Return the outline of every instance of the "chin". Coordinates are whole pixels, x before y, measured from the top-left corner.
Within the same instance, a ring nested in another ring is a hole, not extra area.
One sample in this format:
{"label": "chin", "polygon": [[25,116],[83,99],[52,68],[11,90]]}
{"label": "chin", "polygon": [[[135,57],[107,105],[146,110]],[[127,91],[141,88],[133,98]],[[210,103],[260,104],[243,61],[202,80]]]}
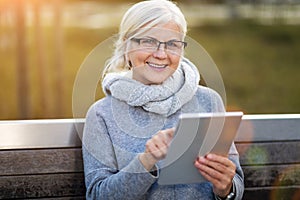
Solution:
{"label": "chin", "polygon": [[152,82],[155,84],[161,84],[169,78],[169,76],[167,77],[162,77],[156,78],[154,81],[152,78]]}

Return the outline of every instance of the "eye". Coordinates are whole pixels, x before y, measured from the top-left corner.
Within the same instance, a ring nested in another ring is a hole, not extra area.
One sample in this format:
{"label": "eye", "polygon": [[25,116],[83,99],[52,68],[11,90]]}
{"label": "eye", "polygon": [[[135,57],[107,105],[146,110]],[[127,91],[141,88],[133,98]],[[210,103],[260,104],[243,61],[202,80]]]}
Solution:
{"label": "eye", "polygon": [[174,41],[172,40],[170,41],[169,41],[166,43],[168,47],[173,48],[180,48],[180,43],[178,41]]}
{"label": "eye", "polygon": [[157,40],[149,38],[144,38],[140,40],[140,42],[142,45],[149,46],[156,46],[157,44]]}

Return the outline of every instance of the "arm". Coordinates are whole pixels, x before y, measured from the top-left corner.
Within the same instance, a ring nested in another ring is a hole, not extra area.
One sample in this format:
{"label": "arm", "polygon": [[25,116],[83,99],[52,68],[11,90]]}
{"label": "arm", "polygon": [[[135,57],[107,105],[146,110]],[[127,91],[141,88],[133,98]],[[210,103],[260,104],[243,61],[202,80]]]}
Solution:
{"label": "arm", "polygon": [[129,164],[122,169],[118,169],[118,163],[115,154],[114,148],[108,133],[107,134],[107,129],[103,119],[97,114],[94,107],[92,106],[87,115],[84,130],[82,149],[83,149],[83,154],[85,181],[87,190],[86,199],[121,199],[125,196],[129,199],[136,199],[142,197],[149,189],[156,179],[146,170],[136,155]]}

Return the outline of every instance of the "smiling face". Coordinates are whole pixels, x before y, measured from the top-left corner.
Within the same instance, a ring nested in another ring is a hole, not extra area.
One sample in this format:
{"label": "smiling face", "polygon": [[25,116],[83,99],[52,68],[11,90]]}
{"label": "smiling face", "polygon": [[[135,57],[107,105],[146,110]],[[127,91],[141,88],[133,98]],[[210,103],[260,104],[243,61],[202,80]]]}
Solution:
{"label": "smiling face", "polygon": [[[150,39],[150,41],[145,41],[146,43],[143,43],[144,41],[138,40],[131,40],[128,49],[127,58],[130,62],[132,66],[132,78],[142,83],[147,85],[154,84],[160,84],[173,74],[178,67],[183,51],[183,47],[178,51],[172,51],[168,47],[172,45],[173,43],[167,44],[167,48],[165,42],[172,41],[182,41],[182,35],[180,31],[178,26],[174,23],[169,22],[159,27],[155,27],[139,36],[139,38]],[[151,41],[162,42],[155,48],[148,48],[147,46]]]}

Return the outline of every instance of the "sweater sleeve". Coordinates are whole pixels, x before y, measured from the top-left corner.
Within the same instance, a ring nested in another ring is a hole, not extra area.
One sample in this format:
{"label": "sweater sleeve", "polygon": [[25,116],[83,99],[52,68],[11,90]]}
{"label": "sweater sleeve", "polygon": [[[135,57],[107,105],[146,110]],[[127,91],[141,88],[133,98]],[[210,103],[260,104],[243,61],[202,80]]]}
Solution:
{"label": "sweater sleeve", "polygon": [[235,189],[235,199],[237,200],[241,200],[243,196],[244,190],[244,175],[242,169],[240,165],[239,159],[239,155],[237,151],[234,143],[233,143],[230,149],[229,154],[229,158],[236,166],[236,173],[233,179],[233,186]]}
{"label": "sweater sleeve", "polygon": [[86,117],[86,121],[84,129],[82,145],[85,178],[86,190],[87,188],[86,197],[88,199],[123,199],[126,195],[126,199],[138,199],[145,195],[153,183],[155,182],[156,178],[151,175],[152,174],[146,171],[137,156],[126,166],[122,169],[118,169],[118,165],[113,146],[108,133],[107,134],[107,129],[103,119],[97,114],[94,107],[91,107]]}

